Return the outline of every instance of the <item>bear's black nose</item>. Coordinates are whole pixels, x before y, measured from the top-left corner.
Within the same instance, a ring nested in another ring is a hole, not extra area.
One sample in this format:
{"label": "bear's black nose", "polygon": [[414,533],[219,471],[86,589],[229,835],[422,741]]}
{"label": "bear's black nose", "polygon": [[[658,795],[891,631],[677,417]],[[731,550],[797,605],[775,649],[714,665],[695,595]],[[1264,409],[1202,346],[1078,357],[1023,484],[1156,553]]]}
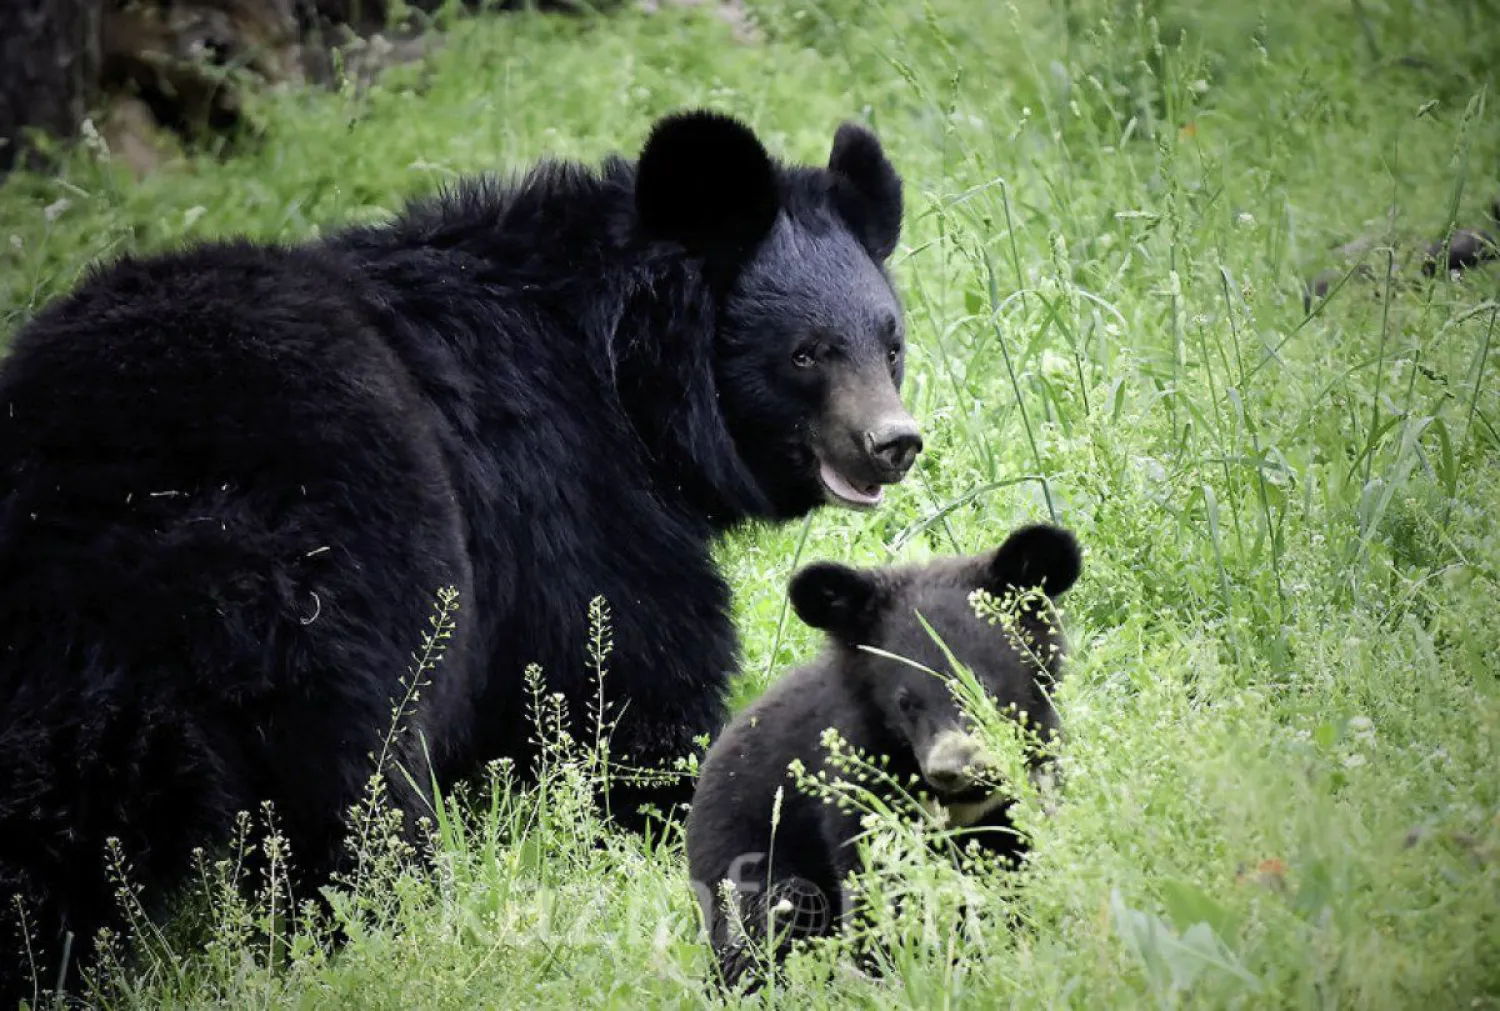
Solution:
{"label": "bear's black nose", "polygon": [[923,447],[923,441],[914,421],[903,419],[879,426],[866,433],[866,447],[871,459],[891,477],[898,479],[906,473]]}

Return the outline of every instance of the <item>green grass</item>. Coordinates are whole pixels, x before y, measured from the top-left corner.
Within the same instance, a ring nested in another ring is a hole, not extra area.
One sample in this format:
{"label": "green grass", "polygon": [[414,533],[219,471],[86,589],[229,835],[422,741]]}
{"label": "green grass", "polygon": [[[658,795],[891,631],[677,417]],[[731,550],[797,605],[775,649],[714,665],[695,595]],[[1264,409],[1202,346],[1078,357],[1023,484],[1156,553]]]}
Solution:
{"label": "green grass", "polygon": [[[884,983],[853,976],[830,945],[800,955],[767,999],[799,1006],[1161,1006],[1459,1008],[1500,1006],[1500,540],[1491,513],[1500,496],[1500,269],[1418,284],[1404,270],[1388,285],[1383,247],[1366,255],[1377,280],[1351,279],[1308,319],[1299,280],[1327,265],[1327,246],[1369,233],[1399,250],[1477,222],[1500,187],[1496,97],[1500,15],[1493,2],[1053,3],[753,0],[765,41],[745,46],[704,10],[577,20],[522,16],[462,22],[430,65],[397,69],[367,92],[267,94],[254,107],[266,136],[223,163],[199,156],[138,184],[81,150],[56,177],[16,176],[0,190],[0,330],[12,330],[98,258],[231,232],[294,241],[337,223],[385,217],[406,197],[464,172],[637,148],[653,116],[692,103],[745,115],[787,157],[822,160],[840,118],[867,116],[907,179],[909,216],[895,271],[907,301],[913,345],[907,396],[929,443],[914,473],[877,515],[824,512],[805,526],[745,531],[722,546],[747,652],[741,701],[818,644],[784,609],[784,587],[800,556],[876,563],[995,546],[1016,523],[1055,514],[1087,546],[1085,576],[1066,602],[1075,653],[1059,700],[1067,731],[1066,785],[1050,818],[1027,802],[1037,861],[1023,878],[917,859],[908,830],[883,819],[871,842],[873,896],[921,888],[930,901],[879,914],[879,929],[902,939]],[[277,887],[243,902],[211,882],[233,868],[206,869],[210,943],[160,937],[112,1006],[482,1007],[700,1006],[710,969],[676,837],[651,846],[604,832],[581,807],[589,761],[563,754],[538,794],[483,789],[440,818],[441,873],[433,876],[371,832],[360,886],[337,893],[345,945],[314,914],[290,917]]]}

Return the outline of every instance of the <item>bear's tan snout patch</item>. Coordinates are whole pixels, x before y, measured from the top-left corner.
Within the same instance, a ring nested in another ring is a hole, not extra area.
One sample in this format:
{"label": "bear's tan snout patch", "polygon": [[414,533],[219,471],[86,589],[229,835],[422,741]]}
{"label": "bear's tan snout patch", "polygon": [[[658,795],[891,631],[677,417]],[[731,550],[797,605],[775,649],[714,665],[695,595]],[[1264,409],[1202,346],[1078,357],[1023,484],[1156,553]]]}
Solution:
{"label": "bear's tan snout patch", "polygon": [[989,771],[992,763],[982,744],[973,736],[958,730],[948,730],[937,735],[927,753],[919,761],[923,777],[932,788],[944,794],[961,793],[979,784]]}

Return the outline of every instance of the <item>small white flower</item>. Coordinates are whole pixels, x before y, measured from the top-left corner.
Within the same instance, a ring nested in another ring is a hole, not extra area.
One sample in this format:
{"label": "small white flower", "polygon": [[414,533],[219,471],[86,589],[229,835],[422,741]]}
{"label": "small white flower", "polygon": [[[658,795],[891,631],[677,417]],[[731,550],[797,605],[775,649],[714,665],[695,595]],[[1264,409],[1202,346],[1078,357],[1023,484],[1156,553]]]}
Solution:
{"label": "small white flower", "polygon": [[776,903],[772,910],[775,915],[782,916],[789,914],[793,911],[793,906],[789,899],[783,898]]}
{"label": "small white flower", "polygon": [[20,251],[24,249],[24,242],[19,234],[12,234],[9,238],[10,244],[16,251]]}
{"label": "small white flower", "polygon": [[1367,764],[1367,757],[1361,754],[1350,754],[1344,758],[1342,764],[1347,768],[1353,769]]}
{"label": "small white flower", "polygon": [[91,118],[85,118],[80,126],[80,132],[84,148],[90,151],[102,160],[108,160],[109,154],[108,145],[98,130]]}
{"label": "small white flower", "polygon": [[1209,83],[1204,79],[1197,79],[1188,87],[1196,94],[1204,94],[1209,88]]}
{"label": "small white flower", "polygon": [[1237,216],[1237,220],[1239,224],[1246,227],[1252,227],[1255,223],[1255,219],[1253,215],[1248,212],[1240,212]]}
{"label": "small white flower", "polygon": [[1356,733],[1367,731],[1373,727],[1372,721],[1366,716],[1360,715],[1351,718],[1348,723],[1349,728]]}

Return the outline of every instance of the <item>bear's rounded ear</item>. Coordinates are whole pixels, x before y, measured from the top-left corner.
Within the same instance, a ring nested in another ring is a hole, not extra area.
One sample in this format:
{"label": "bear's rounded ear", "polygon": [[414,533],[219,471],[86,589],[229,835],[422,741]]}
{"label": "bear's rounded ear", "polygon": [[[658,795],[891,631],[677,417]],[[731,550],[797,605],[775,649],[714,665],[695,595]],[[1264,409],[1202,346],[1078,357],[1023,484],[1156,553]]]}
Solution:
{"label": "bear's rounded ear", "polygon": [[903,209],[902,180],[883,152],[882,145],[873,132],[855,122],[845,122],[836,132],[827,168],[834,178],[833,195],[839,212],[872,255],[881,262],[889,257],[899,241]]}
{"label": "bear's rounded ear", "polygon": [[771,229],[780,211],[779,180],[774,162],[751,130],[733,118],[709,111],[691,111],[661,118],[653,127],[637,164],[635,199],[640,224],[650,237],[679,242],[695,255],[736,258],[761,241]]}
{"label": "bear's rounded ear", "polygon": [[998,594],[1011,589],[1028,589],[1037,588],[1050,597],[1059,596],[1073,586],[1081,573],[1082,555],[1075,537],[1068,531],[1052,525],[1037,524],[1023,527],[1013,532],[988,560],[983,577],[983,588]]}
{"label": "bear's rounded ear", "polygon": [[808,625],[847,640],[859,638],[872,626],[881,594],[880,584],[874,575],[837,563],[820,562],[805,567],[793,577],[788,590],[791,605],[801,619]]}

